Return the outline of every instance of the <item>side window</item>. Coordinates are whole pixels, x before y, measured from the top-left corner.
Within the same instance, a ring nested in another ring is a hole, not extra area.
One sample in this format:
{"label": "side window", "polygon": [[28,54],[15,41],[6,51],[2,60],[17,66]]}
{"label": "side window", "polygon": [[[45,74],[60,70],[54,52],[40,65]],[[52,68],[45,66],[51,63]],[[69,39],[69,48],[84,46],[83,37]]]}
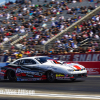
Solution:
{"label": "side window", "polygon": [[14,64],[19,65],[20,65],[20,60],[19,60],[14,63]]}
{"label": "side window", "polygon": [[23,58],[21,61],[20,59],[20,65],[24,65],[24,61],[25,62]]}
{"label": "side window", "polygon": [[23,65],[29,65],[30,60],[28,59],[24,59],[24,61]]}
{"label": "side window", "polygon": [[32,64],[36,64],[37,63],[33,60],[30,60],[31,65]]}
{"label": "side window", "polygon": [[27,65],[36,64],[36,62],[34,60],[30,59],[24,59],[24,61],[23,65]]}

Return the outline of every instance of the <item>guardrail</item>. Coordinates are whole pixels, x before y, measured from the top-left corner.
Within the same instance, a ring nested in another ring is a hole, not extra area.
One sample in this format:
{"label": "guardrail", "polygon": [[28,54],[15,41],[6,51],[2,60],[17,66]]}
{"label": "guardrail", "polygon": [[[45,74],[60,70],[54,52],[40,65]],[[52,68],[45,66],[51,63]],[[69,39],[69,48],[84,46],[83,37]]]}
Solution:
{"label": "guardrail", "polygon": [[78,46],[83,46],[83,45],[88,43],[88,42],[92,39],[88,38],[84,40],[79,43],[80,45]]}
{"label": "guardrail", "polygon": [[47,49],[48,51],[48,44],[49,44],[55,40],[57,38],[61,37],[61,35],[62,35],[66,32],[71,32],[74,28],[74,26],[76,26],[80,24],[83,20],[87,20],[97,13],[99,10],[100,12],[100,6],[98,7],[88,14],[81,18],[81,19],[74,23],[70,26],[64,30],[61,31],[63,32],[61,32],[49,40],[44,44],[44,50]]}
{"label": "guardrail", "polygon": [[86,42],[80,45],[81,46],[82,46],[88,43],[89,42]]}
{"label": "guardrail", "polygon": [[89,38],[88,38],[84,40],[79,43],[84,43],[84,42],[89,40]]}
{"label": "guardrail", "polygon": [[17,37],[18,37],[18,34],[15,35],[8,39],[10,40],[6,41],[5,41],[0,44],[3,45],[8,42]]}
{"label": "guardrail", "polygon": [[13,45],[19,41],[29,35],[27,34],[29,33],[24,34],[26,35],[20,36],[20,38],[9,44]]}

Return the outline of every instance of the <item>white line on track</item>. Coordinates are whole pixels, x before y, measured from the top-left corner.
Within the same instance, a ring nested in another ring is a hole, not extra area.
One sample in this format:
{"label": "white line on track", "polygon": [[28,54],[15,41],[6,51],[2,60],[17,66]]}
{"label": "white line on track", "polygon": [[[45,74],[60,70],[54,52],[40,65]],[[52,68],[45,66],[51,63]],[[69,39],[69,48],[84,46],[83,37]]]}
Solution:
{"label": "white line on track", "polygon": [[[65,94],[57,94],[53,93],[55,94],[47,93],[35,93],[35,91],[33,90],[26,90],[22,89],[24,90],[20,89],[22,90],[16,89],[8,89],[0,88],[0,96],[3,95],[7,95],[14,96],[14,94],[17,98],[19,94],[19,96],[24,96],[27,97],[25,96],[32,97],[43,97],[56,98],[62,97],[63,98],[75,98],[80,99],[78,98],[85,99],[99,99],[100,100],[100,95],[79,95]],[[29,92],[29,93],[28,94],[28,92]]]}
{"label": "white line on track", "polygon": [[45,94],[37,93],[33,96],[37,96],[50,97],[57,97],[70,98],[82,98],[85,99],[83,98],[88,99],[100,99],[100,96],[95,96],[83,95],[73,95],[61,94]]}

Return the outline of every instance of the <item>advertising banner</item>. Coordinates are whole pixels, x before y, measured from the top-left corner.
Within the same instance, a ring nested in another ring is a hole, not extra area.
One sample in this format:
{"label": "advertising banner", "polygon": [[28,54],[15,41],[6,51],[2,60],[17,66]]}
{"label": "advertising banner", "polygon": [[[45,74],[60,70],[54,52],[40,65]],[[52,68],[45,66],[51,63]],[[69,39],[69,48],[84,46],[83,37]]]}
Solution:
{"label": "advertising banner", "polygon": [[50,54],[46,56],[50,56],[56,59],[62,60],[65,61],[100,61],[100,53],[70,53],[66,54]]}

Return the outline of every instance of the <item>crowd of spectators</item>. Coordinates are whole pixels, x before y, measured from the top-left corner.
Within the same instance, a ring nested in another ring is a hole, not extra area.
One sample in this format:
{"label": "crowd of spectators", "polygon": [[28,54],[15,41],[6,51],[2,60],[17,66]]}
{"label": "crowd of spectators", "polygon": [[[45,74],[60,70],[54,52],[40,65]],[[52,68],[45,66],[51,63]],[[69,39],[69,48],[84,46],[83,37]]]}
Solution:
{"label": "crowd of spectators", "polygon": [[[16,1],[16,3],[10,2],[0,7],[0,43],[2,43],[4,41],[8,41],[11,36],[18,34],[19,36],[22,35],[24,34],[22,33],[30,33],[30,37],[29,38],[25,38],[18,43],[23,45],[23,49],[21,50],[16,50],[16,49],[13,45],[10,49],[3,52],[1,52],[5,55],[16,55],[17,59],[20,53],[21,53],[20,57],[22,57],[22,55],[27,55],[27,54],[31,55],[42,54],[51,54],[56,53],[56,54],[72,52],[77,52],[75,51],[79,52],[79,49],[78,51],[75,49],[77,49],[79,45],[79,42],[87,38],[91,38],[93,37],[99,39],[99,37],[100,35],[95,32],[99,31],[99,15],[95,16],[90,20],[88,22],[84,21],[83,22],[81,25],[77,26],[75,26],[75,29],[73,33],[72,31],[72,36],[70,33],[66,33],[62,38],[61,40],[58,39],[54,45],[55,49],[53,48],[48,51],[44,51],[38,50],[37,52],[34,48],[34,45],[42,45],[48,41],[50,39],[56,35],[60,32],[68,27],[85,15],[90,12],[94,9],[99,5],[99,1],[95,3],[90,4],[90,1],[86,0],[85,1],[86,3],[87,1],[87,6],[81,4],[85,2],[84,1],[82,2],[79,4],[79,0],[63,0],[65,1],[59,0],[44,0],[44,2],[40,3],[39,2],[42,0],[37,0],[38,3],[37,4],[36,4],[30,0],[23,2],[25,3]],[[96,40],[93,44],[93,46],[88,48],[87,53],[91,49],[95,48]],[[80,48],[79,47],[80,51],[82,51],[82,48]],[[78,2],[78,4],[80,5],[76,6]],[[75,3],[75,7],[74,5]],[[73,8],[72,6],[73,4]],[[74,47],[74,51],[73,49]]]}
{"label": "crowd of spectators", "polygon": [[[48,9],[42,11],[44,12],[42,13],[38,16],[36,15],[38,14],[34,14],[35,18],[36,18],[35,21],[36,19],[34,26],[32,26],[31,30],[33,33],[32,32],[33,36],[32,36],[28,39],[24,39],[24,40],[19,43],[22,43],[23,41],[23,45],[25,45],[25,42],[27,46],[28,45],[30,44],[31,47],[34,47],[34,45],[40,45],[45,43],[50,39],[66,28],[68,27],[81,18],[82,16],[79,15],[82,9],[83,10],[87,10],[91,11],[91,10],[95,9],[95,6],[88,5],[90,6],[86,7],[87,6],[82,7],[84,6],[78,7],[73,8],[76,10],[75,13],[74,12],[72,19],[71,17],[67,18],[67,17],[62,15],[66,12],[66,15],[68,15],[68,12],[70,8],[69,9],[67,5],[69,4],[65,1],[60,1],[62,2],[56,1],[52,1],[46,4],[43,4],[42,8],[44,7]],[[36,6],[40,7],[41,10],[41,6],[39,5]],[[29,16],[30,18],[33,16]],[[26,42],[27,41],[28,41],[30,42]]]}
{"label": "crowd of spectators", "polygon": [[[62,1],[58,1],[52,0],[49,2],[45,3],[45,1],[44,0],[44,4],[31,4],[31,1],[29,1],[22,5],[19,4],[18,6],[12,7],[13,10],[10,9],[10,11],[4,12],[5,9],[8,9],[10,4],[14,4],[11,2],[6,4],[5,6],[1,7],[1,11],[2,11],[0,14],[1,21],[0,22],[0,32],[3,32],[3,34],[1,34],[1,42],[6,41],[8,40],[8,36],[11,36],[17,34],[21,34],[27,32],[31,32],[32,38],[36,40],[33,41],[37,44],[43,44],[50,39],[69,26],[81,18],[81,17],[83,17],[76,13],[80,13],[82,9],[82,12],[88,12],[94,9],[95,9],[95,5],[92,6],[88,4],[88,7],[84,6],[78,7],[79,6],[72,8],[68,7],[69,3],[74,3],[69,1],[67,3],[66,1],[68,0]],[[68,15],[69,11],[74,14],[73,15],[72,17],[65,17]],[[65,16],[62,14],[66,13]]]}
{"label": "crowd of spectators", "polygon": [[[81,25],[75,26],[74,31],[65,33],[61,39],[62,40],[57,39],[55,42],[54,46],[52,47],[55,47],[56,50],[62,49],[63,50],[67,50],[69,52],[81,52],[79,53],[84,52],[84,53],[87,52],[93,52],[100,51],[100,46],[99,48],[100,40],[100,12],[96,15],[95,15],[90,19],[86,21],[85,20],[80,24]],[[81,46],[81,42],[85,40],[87,40],[86,42],[88,43],[87,47],[88,46],[84,51],[84,48],[78,48]]]}

